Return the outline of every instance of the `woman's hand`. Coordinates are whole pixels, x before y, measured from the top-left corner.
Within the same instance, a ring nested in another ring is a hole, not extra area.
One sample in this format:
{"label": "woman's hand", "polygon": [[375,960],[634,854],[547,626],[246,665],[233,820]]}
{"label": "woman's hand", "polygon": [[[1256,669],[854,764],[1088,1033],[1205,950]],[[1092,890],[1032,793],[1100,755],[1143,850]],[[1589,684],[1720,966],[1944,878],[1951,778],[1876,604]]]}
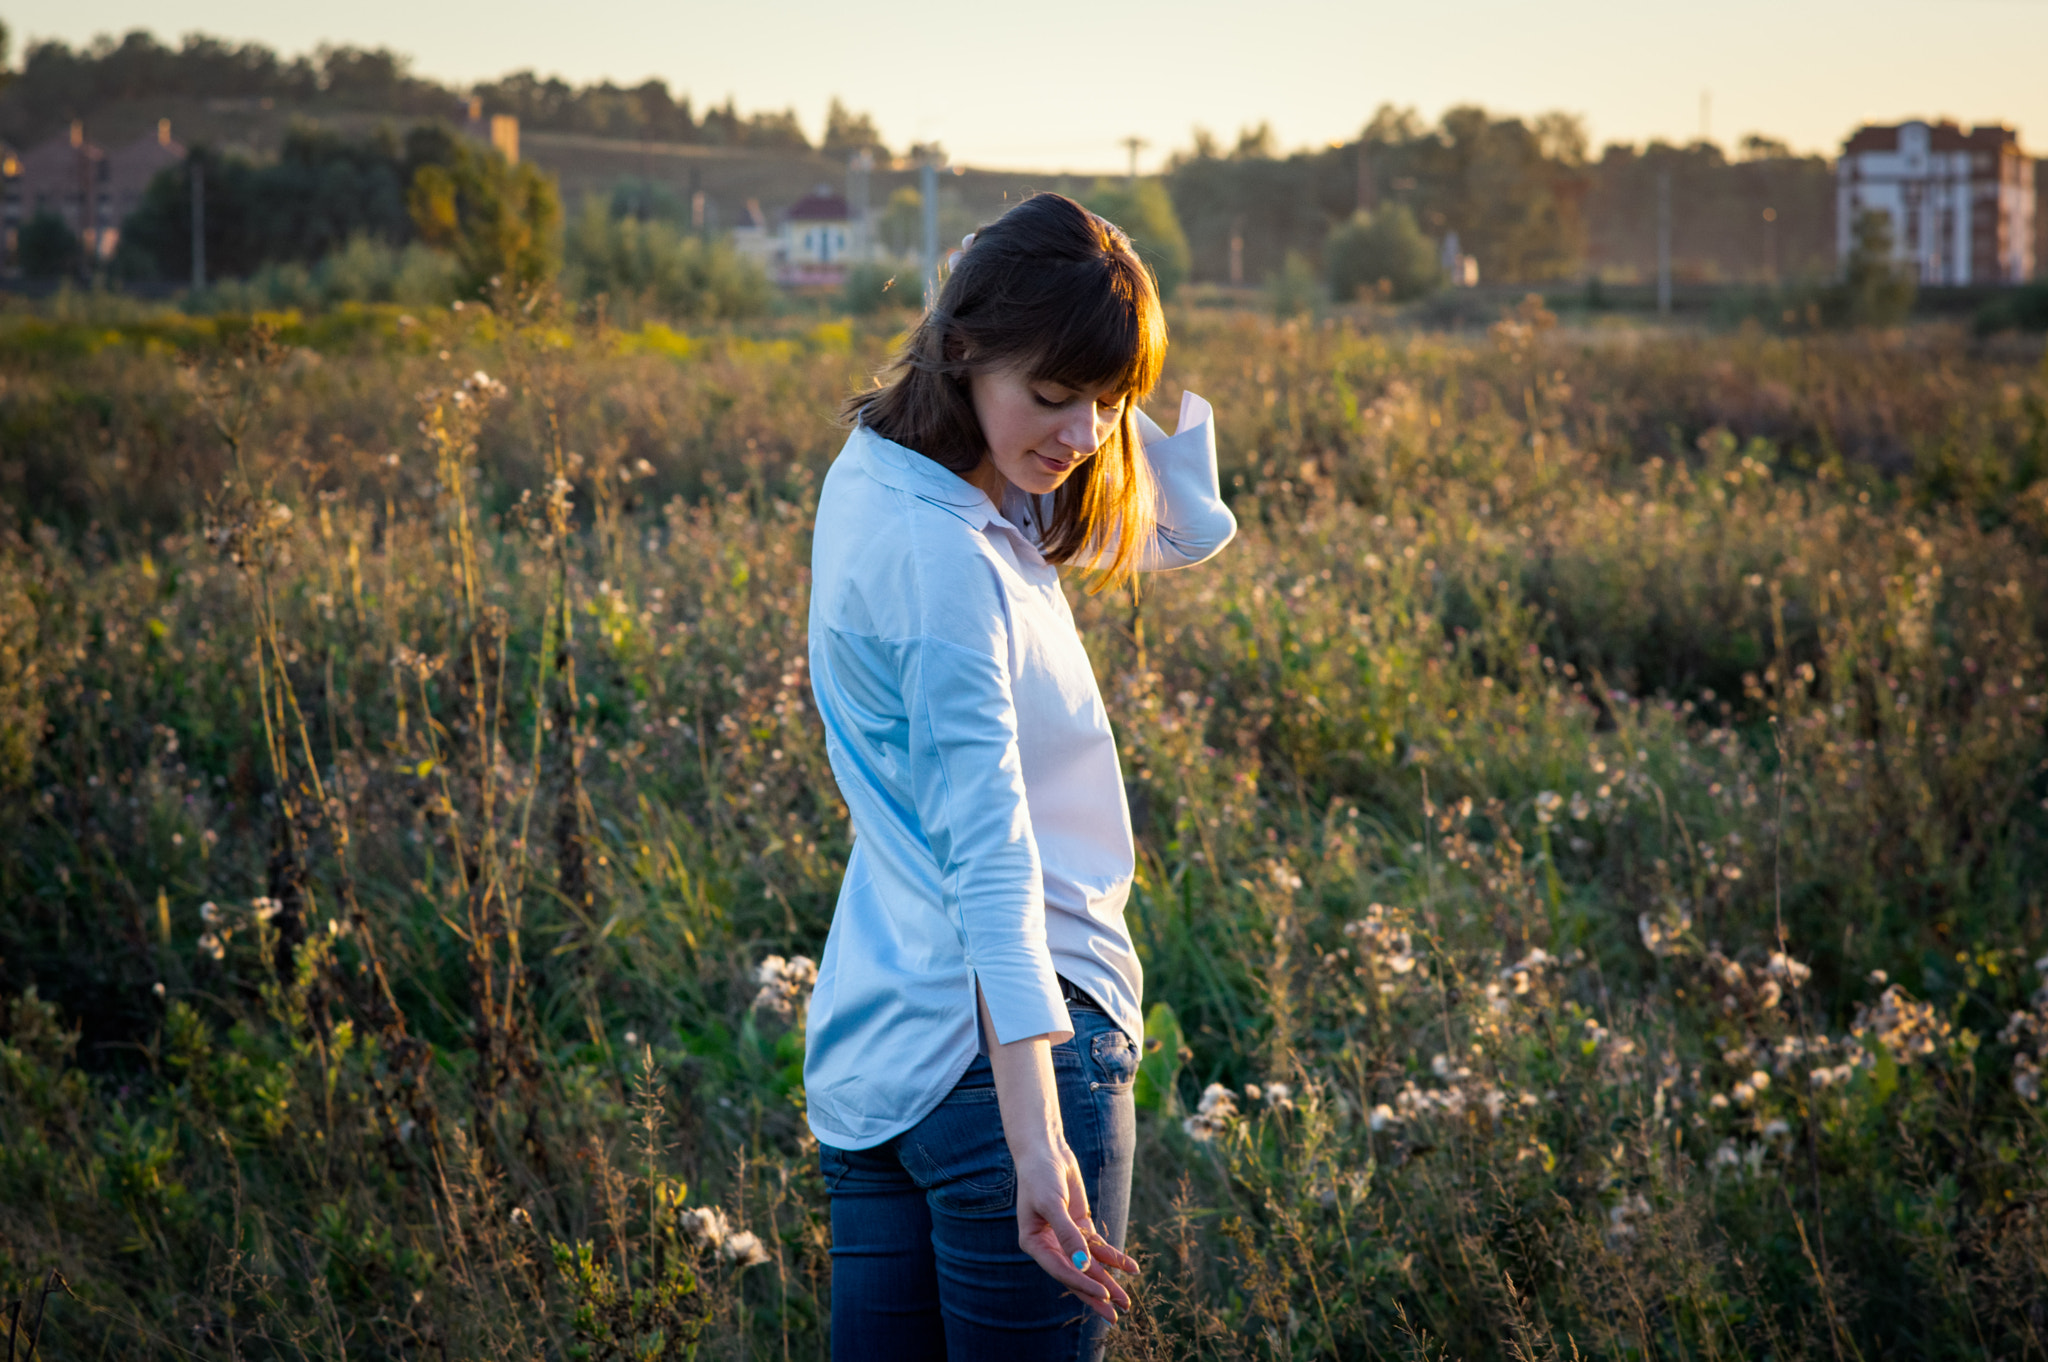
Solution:
{"label": "woman's hand", "polygon": [[1092,1223],[1080,1166],[1063,1137],[1056,1136],[1056,1148],[1037,1148],[1021,1154],[1015,1141],[1010,1142],[1017,1176],[1016,1197],[1020,1247],[1095,1312],[1113,1324],[1131,1301],[1125,1289],[1110,1274],[1110,1270],[1136,1271],[1136,1263],[1101,1237]]}
{"label": "woman's hand", "polygon": [[[1130,1308],[1130,1297],[1109,1271],[1136,1271],[1136,1262],[1104,1240],[1094,1227],[1079,1163],[1064,1138],[1048,1037],[1038,1036],[1004,1044],[989,1043],[989,1053],[1004,1131],[1016,1172],[1016,1203],[1020,1247],[1052,1276],[1103,1318],[1114,1323],[1119,1310]],[[982,1024],[988,1037],[995,1031],[983,1002]]]}

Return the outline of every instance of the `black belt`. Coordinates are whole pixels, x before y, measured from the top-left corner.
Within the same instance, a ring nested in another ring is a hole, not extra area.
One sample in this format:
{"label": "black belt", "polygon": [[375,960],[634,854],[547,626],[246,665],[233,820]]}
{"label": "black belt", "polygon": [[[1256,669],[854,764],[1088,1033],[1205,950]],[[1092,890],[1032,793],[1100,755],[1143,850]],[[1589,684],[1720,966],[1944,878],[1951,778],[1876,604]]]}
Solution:
{"label": "black belt", "polygon": [[1063,1000],[1070,1005],[1092,1010],[1108,1015],[1107,1010],[1096,999],[1063,976],[1056,976]]}

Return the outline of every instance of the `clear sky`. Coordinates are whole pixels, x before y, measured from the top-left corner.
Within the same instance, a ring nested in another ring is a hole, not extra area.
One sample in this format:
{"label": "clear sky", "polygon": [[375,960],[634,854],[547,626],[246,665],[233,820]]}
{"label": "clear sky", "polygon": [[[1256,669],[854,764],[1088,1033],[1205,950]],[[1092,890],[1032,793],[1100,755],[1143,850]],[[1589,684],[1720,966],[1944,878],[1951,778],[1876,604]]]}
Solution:
{"label": "clear sky", "polygon": [[1126,135],[1149,139],[1140,166],[1155,166],[1200,124],[1230,142],[1240,127],[1268,120],[1285,149],[1352,137],[1382,101],[1415,108],[1428,119],[1461,102],[1525,115],[1557,108],[1583,116],[1595,141],[1690,140],[1700,134],[1704,91],[1711,136],[1725,145],[1755,130],[1808,150],[1832,151],[1857,123],[1936,115],[2016,125],[2030,152],[2048,152],[2048,0],[1592,0],[1335,3],[1330,0],[1124,0],[1116,5],[978,0],[913,5],[887,0],[584,0],[360,0],[320,5],[263,0],[17,0],[0,10],[17,43],[48,37],[75,43],[144,26],[168,41],[192,31],[263,42],[289,55],[327,42],[389,47],[412,55],[417,72],[457,84],[527,68],[577,81],[660,77],[701,106],[733,95],[743,110],[793,107],[814,138],[831,95],[871,114],[892,146],[937,139],[962,163],[1079,171],[1122,168]]}

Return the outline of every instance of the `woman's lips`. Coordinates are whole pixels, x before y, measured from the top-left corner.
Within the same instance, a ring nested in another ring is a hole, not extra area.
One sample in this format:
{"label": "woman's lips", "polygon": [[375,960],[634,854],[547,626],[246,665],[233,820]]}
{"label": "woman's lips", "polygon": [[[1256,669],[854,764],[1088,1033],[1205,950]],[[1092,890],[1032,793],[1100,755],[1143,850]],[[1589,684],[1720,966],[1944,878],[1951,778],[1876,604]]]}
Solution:
{"label": "woman's lips", "polygon": [[1079,460],[1057,460],[1042,454],[1034,455],[1051,474],[1063,474],[1070,471]]}

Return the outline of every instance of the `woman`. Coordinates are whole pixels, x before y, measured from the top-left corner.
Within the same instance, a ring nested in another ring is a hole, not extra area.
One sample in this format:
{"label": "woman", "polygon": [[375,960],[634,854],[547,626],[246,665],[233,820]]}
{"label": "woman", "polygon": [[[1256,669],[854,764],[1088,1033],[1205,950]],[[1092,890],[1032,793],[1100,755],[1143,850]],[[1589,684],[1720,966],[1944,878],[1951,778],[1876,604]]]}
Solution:
{"label": "woman", "polygon": [[1099,586],[1211,557],[1236,530],[1219,494],[1208,405],[1189,395],[1171,440],[1138,410],[1162,366],[1166,329],[1153,281],[1121,231],[1064,197],[1041,193],[971,238],[881,386],[848,402],[855,429],[822,487],[814,543],[809,647],[816,700],[856,836],[810,1009],[805,1077],[808,1114],[832,1201],[834,1358],[1095,1357],[1127,1294],[1109,1273],[1135,1267],[1122,1251],[1135,1129],[1131,1098],[1141,1039],[1141,971],[1122,917],[1135,859],[1115,740],[1056,571],[1061,564],[1093,568]]}

